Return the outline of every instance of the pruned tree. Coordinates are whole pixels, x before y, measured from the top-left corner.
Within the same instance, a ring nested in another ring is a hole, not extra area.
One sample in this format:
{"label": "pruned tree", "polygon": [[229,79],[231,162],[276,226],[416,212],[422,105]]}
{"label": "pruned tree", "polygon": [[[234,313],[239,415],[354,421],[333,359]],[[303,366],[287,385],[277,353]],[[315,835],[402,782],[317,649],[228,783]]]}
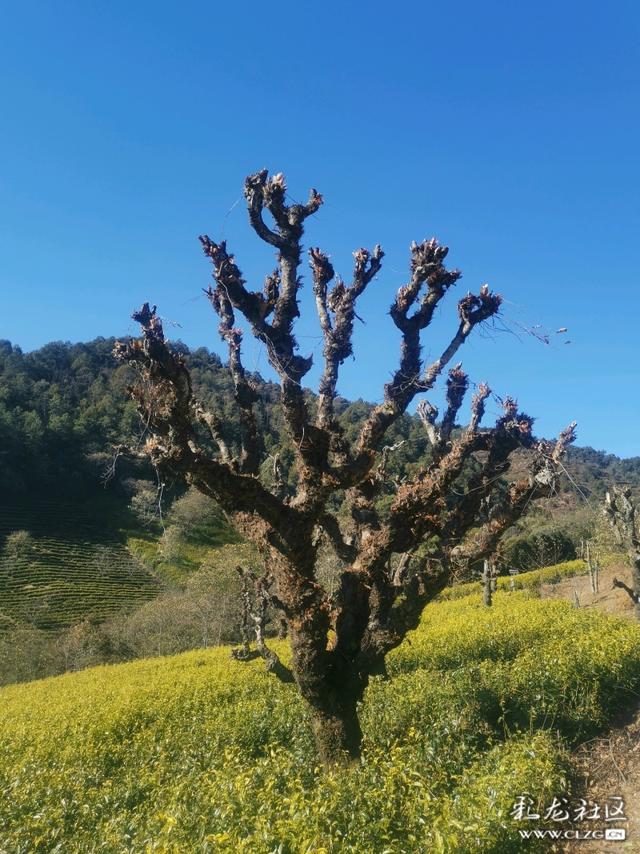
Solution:
{"label": "pruned tree", "polygon": [[[258,546],[273,578],[272,598],[287,617],[294,678],[308,705],[319,755],[326,764],[357,758],[362,736],[356,707],[372,674],[384,672],[384,658],[417,624],[424,608],[450,581],[456,567],[492,555],[502,535],[535,499],[554,491],[560,458],[575,435],[573,423],[553,443],[534,439],[531,420],[510,397],[502,402],[502,413],[492,427],[481,427],[490,388],[482,383],[473,396],[469,424],[462,430],[454,429],[470,382],[460,364],[450,369],[446,383],[446,408],[440,420],[434,406],[424,401],[420,411],[431,442],[430,460],[419,473],[403,479],[384,515],[377,502],[384,485],[385,435],[418,396],[430,392],[475,328],[498,315],[502,299],[485,285],[458,300],[456,325],[449,343],[434,361],[423,361],[420,338],[461,273],[444,265],[448,250],[434,239],[411,244],[409,280],[396,293],[389,312],[401,339],[399,364],[385,388],[383,399],[366,417],[355,442],[347,441],[334,411],[340,367],[351,354],[356,303],[382,268],[383,249],[357,249],[350,284],[336,276],[329,257],[317,247],[309,250],[314,295],[322,334],[324,363],[315,404],[311,404],[301,385],[313,362],[299,353],[294,331],[301,285],[302,239],[305,221],[321,207],[322,197],[313,189],[306,204],[287,204],[284,177],[263,171],[247,178],[244,189],[250,223],[257,235],[277,251],[277,265],[260,291],[250,290],[225,242],[199,238],[213,268],[213,284],[205,291],[220,320],[219,331],[227,345],[241,427],[241,446],[235,450],[225,439],[221,419],[197,401],[185,362],[167,343],[156,307],[144,306],[132,316],[142,327],[142,339],[117,344],[117,357],[139,368],[139,381],[131,388],[148,432],[144,451],[158,469],[184,479],[218,502],[239,532]],[[266,458],[254,409],[257,393],[243,367],[236,313],[242,315],[256,338],[264,344],[270,364],[279,378],[282,408],[294,457],[295,475],[288,486],[279,475],[270,489],[261,478],[261,462]],[[321,541],[329,542],[342,568],[337,589],[330,594],[317,580],[316,562]],[[511,454],[520,447],[531,450],[527,475],[505,484]],[[208,451],[201,432],[204,426],[216,451]]]}
{"label": "pruned tree", "polygon": [[618,544],[627,551],[631,564],[632,586],[628,585],[615,577],[613,581],[614,586],[625,590],[635,605],[636,616],[640,619],[640,520],[635,502],[630,487],[622,485],[616,485],[605,495],[604,513],[612,528]]}

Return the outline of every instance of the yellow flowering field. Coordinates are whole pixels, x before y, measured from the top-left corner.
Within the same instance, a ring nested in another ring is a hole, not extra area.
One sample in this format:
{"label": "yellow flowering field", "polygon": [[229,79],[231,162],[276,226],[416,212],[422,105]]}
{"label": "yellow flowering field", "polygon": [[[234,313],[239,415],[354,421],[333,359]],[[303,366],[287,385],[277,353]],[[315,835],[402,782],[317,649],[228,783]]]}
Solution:
{"label": "yellow flowering field", "polygon": [[538,599],[525,592],[497,592],[492,609],[484,608],[476,595],[429,605],[419,628],[388,658],[389,677],[373,679],[361,709],[366,744],[360,766],[327,775],[317,768],[303,706],[294,688],[266,674],[260,661],[242,663],[231,660],[228,647],[99,668],[0,689],[0,851],[16,854],[45,852],[236,852],[298,854],[314,852],[516,852],[522,845],[509,813],[515,799],[525,791],[539,804],[571,790],[569,748],[606,726],[615,710],[640,688],[640,626],[571,607],[568,603]]}
{"label": "yellow flowering field", "polygon": [[[515,576],[498,576],[497,581],[497,590],[534,590],[545,584],[553,584],[564,579],[588,573],[585,561],[581,559],[575,559],[552,565],[539,569],[520,573]],[[455,599],[481,592],[482,588],[482,582],[478,580],[455,585],[447,588],[440,594],[439,599]],[[625,556],[606,554],[600,561],[601,566],[606,568],[621,560],[624,562]]]}

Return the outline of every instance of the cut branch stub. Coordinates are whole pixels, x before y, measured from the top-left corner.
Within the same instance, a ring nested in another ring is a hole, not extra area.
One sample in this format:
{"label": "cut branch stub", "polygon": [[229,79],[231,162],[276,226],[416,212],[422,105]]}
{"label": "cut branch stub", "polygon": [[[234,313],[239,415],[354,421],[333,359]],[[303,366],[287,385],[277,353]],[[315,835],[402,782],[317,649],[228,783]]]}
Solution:
{"label": "cut branch stub", "polygon": [[458,311],[460,318],[469,329],[481,322],[488,319],[497,313],[502,303],[502,299],[501,295],[491,293],[487,284],[483,284],[477,296],[470,293],[460,300],[458,307]]}
{"label": "cut branch stub", "polygon": [[472,397],[471,414],[471,419],[468,428],[470,432],[475,432],[482,421],[485,411],[485,404],[486,400],[491,393],[490,387],[485,383],[480,383],[476,392]]}
{"label": "cut branch stub", "polygon": [[[418,244],[414,242],[410,245],[411,259],[410,265],[411,275],[410,282],[399,289],[395,301],[392,305],[390,312],[395,324],[402,332],[417,331],[427,326],[431,319],[436,306],[449,288],[461,277],[460,270],[448,270],[443,263],[448,253],[448,247],[439,244],[436,237]],[[423,285],[428,286],[413,315],[409,315],[409,311],[415,305]]]}
{"label": "cut branch stub", "polygon": [[441,432],[437,424],[437,420],[439,413],[439,409],[424,398],[418,405],[417,409],[417,413],[424,427],[430,442],[433,447],[439,446],[441,439]]}
{"label": "cut branch stub", "polygon": [[461,367],[461,363],[450,369],[447,384],[446,401],[447,399],[447,408],[442,423],[442,439],[447,442],[451,435],[459,411],[468,388],[468,377]]}

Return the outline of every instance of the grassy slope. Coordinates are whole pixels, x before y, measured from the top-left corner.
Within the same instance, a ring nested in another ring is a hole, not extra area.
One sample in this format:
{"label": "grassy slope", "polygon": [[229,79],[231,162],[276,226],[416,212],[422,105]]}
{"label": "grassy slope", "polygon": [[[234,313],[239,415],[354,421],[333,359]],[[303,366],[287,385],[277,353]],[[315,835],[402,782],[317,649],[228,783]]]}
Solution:
{"label": "grassy slope", "polygon": [[366,738],[362,765],[350,771],[324,777],[316,766],[303,707],[294,689],[265,674],[260,662],[237,664],[224,648],[91,670],[0,690],[3,729],[0,751],[0,846],[12,852],[171,851],[287,852],[520,851],[509,810],[514,799],[525,791],[544,803],[567,790],[567,748],[606,726],[614,710],[640,688],[640,629],[636,624],[573,608],[563,601],[542,601],[524,592],[498,592],[493,610],[483,608],[476,595],[429,605],[421,626],[389,659],[390,680],[372,682],[361,711]]}
{"label": "grassy slope", "polygon": [[207,532],[194,531],[178,541],[172,549],[170,556],[163,554],[160,526],[156,525],[153,530],[123,530],[127,547],[132,555],[149,568],[160,578],[170,584],[180,584],[196,571],[206,565],[211,557],[223,549],[231,554],[230,548],[237,552],[238,559],[254,553],[254,549],[245,542],[227,525],[217,525],[215,522]]}

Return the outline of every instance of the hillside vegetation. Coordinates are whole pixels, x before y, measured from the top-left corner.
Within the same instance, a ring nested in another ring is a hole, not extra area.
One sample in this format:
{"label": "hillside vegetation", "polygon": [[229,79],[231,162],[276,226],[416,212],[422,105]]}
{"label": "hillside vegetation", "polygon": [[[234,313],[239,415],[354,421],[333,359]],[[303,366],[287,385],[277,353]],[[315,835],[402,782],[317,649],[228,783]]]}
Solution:
{"label": "hillside vegetation", "polygon": [[[158,595],[162,590],[185,581],[204,566],[214,564],[213,556],[222,546],[237,545],[237,562],[243,562],[247,550],[211,501],[192,491],[174,500],[162,522],[157,514],[157,497],[154,489],[148,489],[154,511],[144,523],[128,510],[126,497],[103,492],[81,501],[62,498],[21,498],[10,504],[0,503],[0,631],[14,624],[27,624],[38,629],[57,631],[87,620],[95,624],[130,611]],[[227,552],[226,563],[234,559]]]}
{"label": "hillside vegetation", "polygon": [[[41,495],[44,488],[77,496],[85,490],[94,491],[112,458],[114,445],[129,442],[140,434],[139,419],[132,402],[126,396],[126,386],[132,381],[129,368],[117,364],[112,354],[115,338],[99,338],[92,342],[73,344],[56,341],[28,354],[9,342],[0,340],[0,488],[5,496],[17,494]],[[172,346],[185,356],[198,398],[222,419],[226,440],[232,447],[239,441],[239,425],[231,376],[219,357],[205,348],[191,350],[177,341]],[[602,494],[611,482],[623,480],[640,487],[640,457],[623,460],[592,448],[570,448],[567,468],[584,493]],[[389,476],[401,475],[425,457],[429,443],[419,419],[405,414],[386,436],[391,445],[403,440],[389,461]],[[265,435],[267,451],[289,445],[280,411],[278,388],[255,373],[251,377],[260,392],[257,410],[260,431]],[[350,402],[338,397],[336,410],[347,438],[352,438],[372,405],[361,400]],[[131,464],[122,458],[118,470],[121,475],[131,470]],[[280,461],[287,468],[286,452]]]}
{"label": "hillside vegetation", "polygon": [[157,494],[145,481],[136,483],[130,508],[126,498],[103,492],[86,501],[45,498],[0,506],[0,684],[33,679],[93,665],[159,654],[169,654],[237,639],[239,621],[240,583],[235,566],[254,566],[256,558],[251,547],[240,542],[213,503],[192,490],[173,500],[162,520],[157,516]]}
{"label": "hillside vegetation", "polygon": [[[581,559],[576,559],[555,564],[513,576],[501,576],[496,579],[496,586],[498,590],[503,591],[525,590],[536,591],[544,584],[554,584],[562,580],[587,573],[587,567],[585,561]],[[463,598],[475,593],[480,593],[483,587],[481,580],[452,585],[445,589],[438,597],[442,600]],[[604,555],[599,561],[601,567],[607,567],[621,560],[624,561],[624,557],[613,553]]]}
{"label": "hillside vegetation", "polygon": [[420,627],[388,658],[389,680],[375,679],[367,691],[362,714],[366,746],[361,764],[335,776],[317,768],[302,701],[294,688],[266,675],[261,662],[233,662],[226,647],[90,670],[33,683],[6,687],[0,691],[3,714],[0,754],[0,847],[17,854],[54,851],[288,852],[519,852],[522,843],[509,813],[515,799],[526,791],[540,804],[571,789],[569,748],[607,726],[613,714],[640,690],[640,626],[556,601],[543,601],[524,591],[498,593],[490,610],[473,594],[428,605]]}
{"label": "hillside vegetation", "polygon": [[90,507],[76,502],[37,499],[8,505],[0,504],[0,540],[4,545],[0,561],[0,618],[3,623],[25,622],[40,629],[57,630],[71,626],[85,619],[100,621],[132,608],[157,595],[160,585],[158,579],[131,553],[108,514],[114,511],[112,504],[96,498]]}
{"label": "hillside vegetation", "polygon": [[[115,363],[112,354],[115,339],[99,339],[84,344],[52,343],[28,354],[6,341],[0,342],[0,636],[17,625],[21,630],[59,631],[90,619],[92,624],[127,612],[154,597],[161,589],[184,585],[201,568],[221,563],[211,550],[239,543],[211,502],[186,516],[175,510],[182,496],[180,484],[168,483],[163,490],[164,525],[159,522],[155,475],[146,465],[121,455],[113,468],[114,448],[139,440],[140,421],[124,390],[131,379],[128,369]],[[504,543],[503,565],[529,569],[574,558],[580,538],[590,536],[587,509],[576,508],[576,495],[569,490],[547,506],[533,507],[527,518],[514,529]],[[238,443],[239,428],[230,375],[218,356],[203,348],[191,351],[178,342],[174,346],[186,356],[197,394],[207,407],[220,414],[229,445]],[[640,460],[622,460],[587,448],[569,450],[568,469],[585,494],[595,493],[595,502],[611,481],[621,479],[640,485]],[[389,482],[397,482],[424,462],[429,443],[418,418],[405,414],[393,427],[387,441],[396,448],[388,461]],[[269,454],[278,449],[286,477],[291,479],[291,454],[279,407],[277,388],[256,374],[252,378],[259,390],[257,414]],[[352,440],[371,405],[338,399],[337,412],[346,437]],[[47,664],[30,675],[54,672]],[[381,498],[382,511],[391,498],[392,490]],[[128,512],[136,501],[143,515]],[[223,561],[234,562],[229,550]],[[565,489],[575,488],[566,480]]]}
{"label": "hillside vegetation", "polygon": [[[166,526],[159,524],[155,474],[145,464],[120,455],[114,468],[115,448],[138,441],[141,429],[138,416],[125,391],[132,375],[112,358],[114,339],[99,339],[81,344],[55,342],[29,354],[7,341],[0,341],[0,634],[13,626],[59,631],[88,619],[93,623],[124,613],[150,599],[164,587],[182,586],[197,571],[211,563],[210,550],[239,541],[211,502],[199,510],[200,517],[170,519],[183,487],[168,482],[162,492]],[[504,565],[530,569],[576,557],[576,544],[589,534],[585,513],[576,506],[575,493],[567,492],[547,507],[535,508],[505,541]],[[173,346],[185,355],[198,397],[222,418],[226,440],[232,448],[240,438],[231,376],[217,355],[203,348],[191,351],[177,341]],[[622,460],[586,448],[569,451],[568,468],[583,492],[601,494],[611,481],[622,478],[640,485],[640,460]],[[386,464],[391,484],[414,471],[428,455],[428,439],[418,418],[405,414],[393,427],[387,439],[395,450]],[[257,415],[268,453],[278,451],[285,478],[292,479],[291,454],[279,406],[276,386],[253,374],[259,393]],[[338,399],[336,409],[346,437],[352,440],[371,405]],[[21,549],[7,548],[10,536],[24,531],[32,538]],[[146,502],[145,518],[127,511],[136,500],[139,508]],[[382,512],[391,499],[393,488],[380,499]],[[273,462],[268,456],[263,464],[269,469]]]}

